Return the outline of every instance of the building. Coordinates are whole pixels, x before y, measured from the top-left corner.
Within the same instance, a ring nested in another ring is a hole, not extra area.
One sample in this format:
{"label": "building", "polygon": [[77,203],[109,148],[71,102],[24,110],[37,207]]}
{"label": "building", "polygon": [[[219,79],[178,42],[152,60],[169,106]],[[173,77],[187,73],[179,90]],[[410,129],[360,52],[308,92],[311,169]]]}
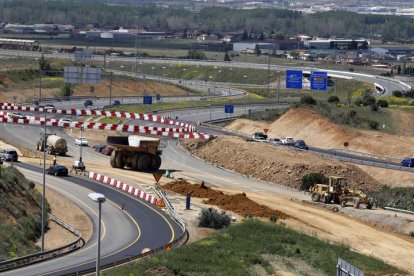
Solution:
{"label": "building", "polygon": [[309,49],[322,49],[343,50],[367,50],[369,47],[369,43],[367,40],[363,39],[356,40],[350,39],[322,39],[318,40],[308,40],[304,41],[304,45]]}

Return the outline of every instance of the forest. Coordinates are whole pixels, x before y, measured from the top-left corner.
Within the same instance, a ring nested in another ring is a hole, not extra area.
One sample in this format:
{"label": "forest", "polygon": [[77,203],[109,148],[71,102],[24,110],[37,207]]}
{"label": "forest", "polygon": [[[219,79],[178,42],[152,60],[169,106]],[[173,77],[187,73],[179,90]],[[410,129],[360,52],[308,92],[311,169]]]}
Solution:
{"label": "forest", "polygon": [[94,24],[97,28],[102,27],[115,28],[121,26],[133,26],[138,24],[148,28],[169,31],[196,30],[208,33],[235,32],[247,31],[248,33],[269,35],[274,34],[280,38],[297,34],[316,35],[324,37],[333,36],[351,38],[380,38],[386,41],[414,40],[414,19],[409,17],[386,15],[371,15],[340,11],[334,11],[309,14],[289,10],[273,9],[260,9],[246,10],[217,7],[206,7],[197,12],[188,11],[184,7],[176,6],[172,8],[162,8],[155,5],[137,5],[131,6],[123,5],[115,6],[111,4],[83,2],[77,2],[58,0],[0,0],[0,22],[25,24],[42,23],[72,24],[78,26],[83,26],[87,24]]}

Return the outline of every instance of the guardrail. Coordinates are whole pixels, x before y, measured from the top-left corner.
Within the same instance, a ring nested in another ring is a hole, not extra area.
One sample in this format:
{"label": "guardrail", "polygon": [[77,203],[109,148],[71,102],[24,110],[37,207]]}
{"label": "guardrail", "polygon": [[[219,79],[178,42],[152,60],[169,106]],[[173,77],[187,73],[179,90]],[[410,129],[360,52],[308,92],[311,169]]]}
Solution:
{"label": "guardrail", "polygon": [[48,212],[48,218],[76,236],[77,238],[76,240],[68,244],[55,249],[50,250],[25,256],[2,262],[0,262],[0,272],[3,272],[31,265],[40,262],[62,256],[68,254],[81,248],[85,245],[85,241],[81,236],[80,232],[70,225],[53,215]]}
{"label": "guardrail", "polygon": [[160,198],[163,200],[166,206],[166,208],[171,217],[180,225],[181,228],[185,233],[186,229],[186,225],[184,220],[175,212],[174,208],[167,197],[165,192],[157,188],[153,188],[153,190],[158,196]]}
{"label": "guardrail", "polygon": [[398,165],[400,165],[402,158],[391,157],[385,156],[369,153],[356,151],[344,149],[332,149],[332,151],[336,156],[339,152],[340,153],[352,156],[357,156],[373,160],[377,160],[392,163]]}

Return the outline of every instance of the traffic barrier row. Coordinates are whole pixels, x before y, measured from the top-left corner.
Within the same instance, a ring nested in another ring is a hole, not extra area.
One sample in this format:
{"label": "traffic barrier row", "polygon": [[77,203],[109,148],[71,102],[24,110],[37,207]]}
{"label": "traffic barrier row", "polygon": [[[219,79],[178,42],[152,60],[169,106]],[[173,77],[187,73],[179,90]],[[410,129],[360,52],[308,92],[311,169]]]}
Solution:
{"label": "traffic barrier row", "polygon": [[83,116],[101,116],[123,118],[130,119],[134,119],[153,122],[171,125],[187,128],[191,132],[195,132],[196,128],[190,124],[182,122],[171,120],[159,115],[139,113],[134,113],[114,111],[91,110],[79,109],[66,109],[46,108],[42,108],[26,106],[16,106],[4,103],[0,106],[0,110],[20,111],[33,112],[42,112],[66,115]]}
{"label": "traffic barrier row", "polygon": [[89,172],[89,173],[88,177],[102,183],[115,187],[124,191],[130,194],[140,198],[150,203],[156,205],[157,201],[159,200],[155,197],[130,185],[104,175],[97,173],[93,172]]}
{"label": "traffic barrier row", "polygon": [[[131,133],[135,133],[159,136],[175,138],[182,139],[209,139],[213,137],[212,135],[202,133],[192,132],[183,133],[175,132],[164,131],[155,127],[142,126],[122,124],[114,124],[92,123],[67,123],[60,125],[63,127],[71,127],[78,128],[83,127],[86,129],[104,130],[117,131]],[[9,123],[27,125],[44,125],[54,127],[58,126],[57,124],[47,120],[45,124],[44,120],[41,121],[33,120],[31,118],[25,119],[20,119],[0,116],[0,123]]]}

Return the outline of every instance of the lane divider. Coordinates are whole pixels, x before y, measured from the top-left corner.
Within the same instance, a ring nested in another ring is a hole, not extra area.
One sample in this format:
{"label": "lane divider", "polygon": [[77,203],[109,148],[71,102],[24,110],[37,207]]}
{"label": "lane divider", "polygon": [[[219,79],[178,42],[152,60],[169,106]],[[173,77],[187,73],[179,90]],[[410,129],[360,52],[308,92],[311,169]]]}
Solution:
{"label": "lane divider", "polygon": [[154,205],[156,205],[158,201],[158,198],[128,184],[101,174],[93,172],[89,172],[88,177],[89,178],[97,181],[114,187],[122,190],[125,192],[142,199]]}

